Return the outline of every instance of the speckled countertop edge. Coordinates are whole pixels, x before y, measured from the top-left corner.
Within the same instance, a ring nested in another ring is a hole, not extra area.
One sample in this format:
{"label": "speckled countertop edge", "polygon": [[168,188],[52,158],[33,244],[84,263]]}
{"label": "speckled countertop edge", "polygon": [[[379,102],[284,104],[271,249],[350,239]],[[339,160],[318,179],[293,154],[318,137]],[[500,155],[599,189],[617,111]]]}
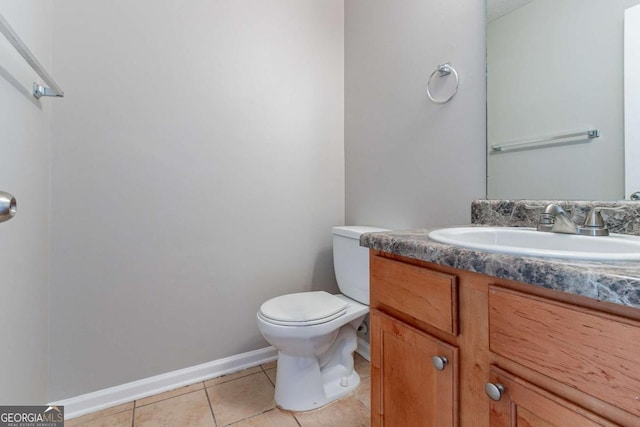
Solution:
{"label": "speckled countertop edge", "polygon": [[529,284],[591,298],[601,301],[610,302],[640,308],[640,262],[617,262],[613,263],[595,262],[578,262],[562,259],[515,256],[463,248],[440,243],[430,239],[427,234],[437,228],[428,229],[367,233],[361,236],[360,245],[368,248],[468,271]]}

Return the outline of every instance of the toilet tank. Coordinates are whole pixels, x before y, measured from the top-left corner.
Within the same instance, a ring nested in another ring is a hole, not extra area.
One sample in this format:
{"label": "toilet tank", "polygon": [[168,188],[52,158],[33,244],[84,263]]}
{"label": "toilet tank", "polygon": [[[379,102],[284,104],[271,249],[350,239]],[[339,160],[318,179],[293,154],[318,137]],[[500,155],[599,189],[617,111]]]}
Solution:
{"label": "toilet tank", "polygon": [[361,234],[369,232],[390,231],[382,228],[362,226],[341,226],[332,228],[333,238],[333,254],[334,268],[337,282],[341,293],[363,304],[369,305],[369,249],[359,245],[359,241]]}

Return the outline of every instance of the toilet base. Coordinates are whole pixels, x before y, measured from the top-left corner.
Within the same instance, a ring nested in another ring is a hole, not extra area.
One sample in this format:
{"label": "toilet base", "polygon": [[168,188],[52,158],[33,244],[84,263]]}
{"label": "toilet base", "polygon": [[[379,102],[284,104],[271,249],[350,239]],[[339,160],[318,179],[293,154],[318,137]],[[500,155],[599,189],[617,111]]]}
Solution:
{"label": "toilet base", "polygon": [[360,384],[360,377],[354,369],[353,353],[357,346],[356,328],[350,323],[341,328],[333,345],[324,354],[317,357],[310,357],[290,356],[279,351],[275,391],[275,401],[279,408],[292,411],[306,411],[318,408],[349,394],[355,390]]}

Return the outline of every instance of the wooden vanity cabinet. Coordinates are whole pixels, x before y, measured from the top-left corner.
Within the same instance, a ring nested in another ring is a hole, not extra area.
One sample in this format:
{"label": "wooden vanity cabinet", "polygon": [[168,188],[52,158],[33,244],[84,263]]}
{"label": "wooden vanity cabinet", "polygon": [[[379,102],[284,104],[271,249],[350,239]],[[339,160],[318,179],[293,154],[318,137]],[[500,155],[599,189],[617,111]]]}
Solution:
{"label": "wooden vanity cabinet", "polygon": [[435,335],[455,337],[458,333],[457,276],[439,272],[377,256],[371,264],[371,318],[372,412],[372,426],[408,426],[451,427],[458,426],[458,373],[459,369],[458,348]]}
{"label": "wooden vanity cabinet", "polygon": [[[640,310],[469,272],[372,250],[370,264],[371,302],[372,426],[399,427],[429,426],[494,427],[539,427],[640,426]],[[489,383],[489,393],[499,388],[498,400],[492,400],[484,389]],[[444,358],[448,363],[437,364]]]}

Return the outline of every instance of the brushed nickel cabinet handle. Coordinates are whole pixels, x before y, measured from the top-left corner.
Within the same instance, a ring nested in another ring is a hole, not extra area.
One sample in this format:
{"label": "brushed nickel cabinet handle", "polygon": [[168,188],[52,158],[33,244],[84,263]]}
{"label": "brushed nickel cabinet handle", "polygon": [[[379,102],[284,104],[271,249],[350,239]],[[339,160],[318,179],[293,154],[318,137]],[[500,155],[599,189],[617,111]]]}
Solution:
{"label": "brushed nickel cabinet handle", "polygon": [[502,384],[498,383],[486,383],[485,386],[485,392],[489,398],[495,401],[497,401],[501,400],[502,396],[505,391],[505,387]]}
{"label": "brushed nickel cabinet handle", "polygon": [[433,356],[432,359],[432,363],[436,370],[441,371],[443,371],[449,362],[447,358],[442,356]]}

